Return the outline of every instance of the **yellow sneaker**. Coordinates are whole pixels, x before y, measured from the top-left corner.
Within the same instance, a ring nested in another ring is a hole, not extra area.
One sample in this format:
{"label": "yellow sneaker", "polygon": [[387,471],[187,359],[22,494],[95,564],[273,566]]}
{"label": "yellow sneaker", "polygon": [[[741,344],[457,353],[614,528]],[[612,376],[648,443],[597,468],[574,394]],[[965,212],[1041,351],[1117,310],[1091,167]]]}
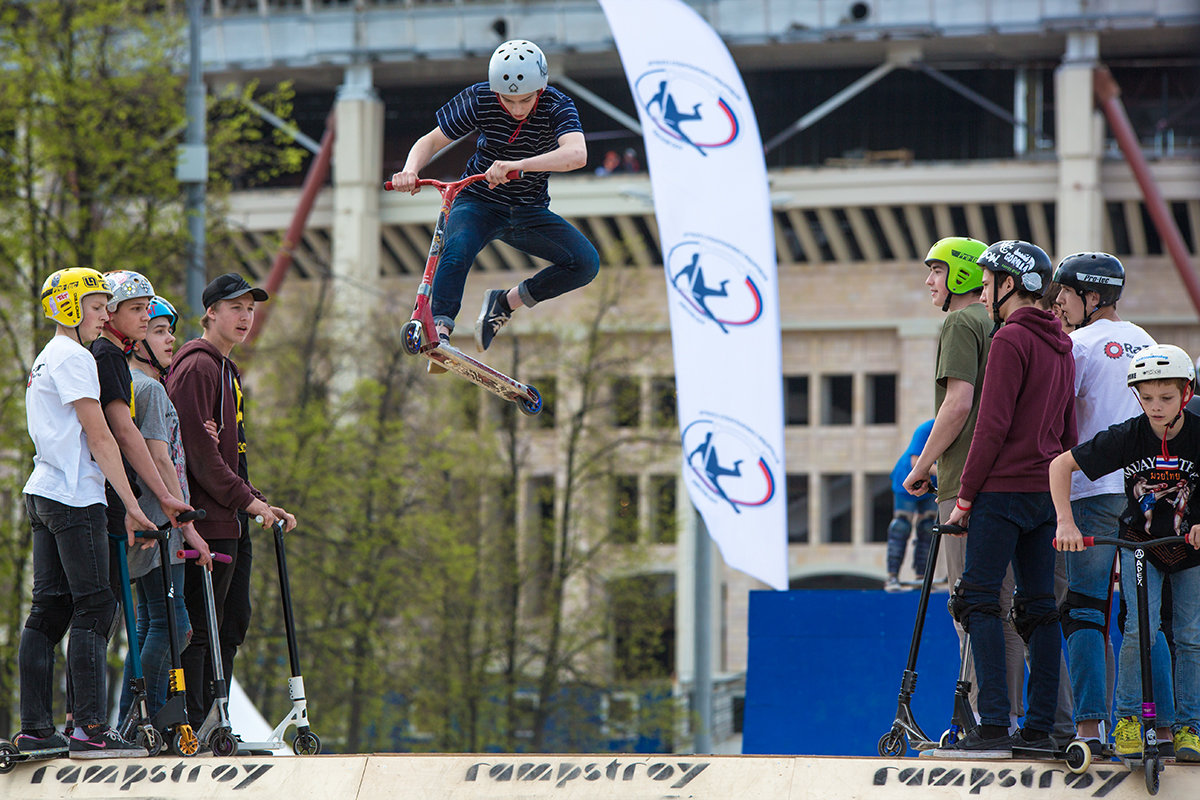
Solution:
{"label": "yellow sneaker", "polygon": [[1116,754],[1120,757],[1140,757],[1142,753],[1142,726],[1138,717],[1120,717],[1114,729],[1114,740]]}
{"label": "yellow sneaker", "polygon": [[1195,728],[1185,725],[1175,732],[1173,739],[1176,760],[1186,762],[1200,762],[1200,736]]}

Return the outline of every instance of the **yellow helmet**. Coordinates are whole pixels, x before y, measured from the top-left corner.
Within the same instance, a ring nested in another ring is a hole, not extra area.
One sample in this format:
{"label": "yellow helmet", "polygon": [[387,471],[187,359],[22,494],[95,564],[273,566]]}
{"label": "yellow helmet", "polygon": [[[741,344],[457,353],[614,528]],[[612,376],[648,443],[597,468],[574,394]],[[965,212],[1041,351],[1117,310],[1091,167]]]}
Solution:
{"label": "yellow helmet", "polygon": [[72,267],[57,271],[48,277],[42,286],[41,299],[44,315],[55,323],[68,327],[77,327],[82,321],[82,298],[88,294],[101,293],[111,297],[111,291],[107,288],[103,276],[96,270],[84,267]]}

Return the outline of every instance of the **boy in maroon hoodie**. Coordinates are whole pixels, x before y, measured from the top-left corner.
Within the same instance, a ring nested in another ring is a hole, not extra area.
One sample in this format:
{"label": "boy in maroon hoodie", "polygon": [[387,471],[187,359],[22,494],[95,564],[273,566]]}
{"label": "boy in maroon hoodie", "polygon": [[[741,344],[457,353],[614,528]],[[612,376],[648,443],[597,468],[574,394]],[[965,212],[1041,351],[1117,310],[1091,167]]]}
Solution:
{"label": "boy in maroon hoodie", "polygon": [[[969,525],[965,570],[951,597],[952,612],[971,636],[979,692],[978,709],[981,725],[950,748],[959,756],[1010,757],[1014,746],[1050,749],[1058,691],[1061,644],[1054,593],[1055,553],[1051,545],[1056,519],[1049,492],[1048,466],[1053,458],[1076,443],[1072,342],[1055,318],[1036,304],[1051,280],[1053,265],[1043,249],[1024,241],[1002,241],[988,247],[976,262],[985,269],[983,296],[995,322],[975,431],[962,475],[960,493],[948,523]],[[1010,561],[1015,575],[1014,625],[1028,644],[1030,671],[1025,726],[1009,737],[1009,706],[999,602],[1000,587]]]}
{"label": "boy in maroon hoodie", "polygon": [[[232,679],[234,657],[248,630],[250,615],[250,574],[252,555],[248,518],[260,515],[266,528],[283,518],[289,531],[297,524],[294,517],[279,507],[270,505],[248,479],[240,371],[230,356],[233,348],[244,341],[252,324],[255,302],[269,299],[265,290],[251,287],[239,274],[228,273],[213,280],[202,293],[205,310],[202,338],[187,342],[173,358],[167,380],[168,395],[176,408],[187,462],[187,477],[192,504],[207,511],[207,517],[194,525],[214,553],[230,555],[232,562],[225,565],[214,560],[212,574],[218,632],[207,630],[202,579],[194,561],[186,564],[185,599],[194,634],[182,657],[190,721],[199,730],[213,701],[211,658],[208,650],[215,638],[220,648],[226,686]],[[215,441],[204,422],[213,420],[217,433]]]}

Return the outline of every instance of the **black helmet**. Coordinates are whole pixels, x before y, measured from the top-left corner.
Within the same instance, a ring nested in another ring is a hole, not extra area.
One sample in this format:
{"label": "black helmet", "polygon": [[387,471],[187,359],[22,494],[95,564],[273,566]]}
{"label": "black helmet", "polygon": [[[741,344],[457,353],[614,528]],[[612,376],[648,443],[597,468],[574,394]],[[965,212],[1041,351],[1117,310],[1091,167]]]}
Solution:
{"label": "black helmet", "polygon": [[1053,269],[1051,260],[1044,250],[1037,246],[1028,242],[1017,240],[1008,240],[991,244],[977,259],[978,265],[993,272],[1002,272],[1013,276],[1017,287],[1039,297],[1043,295],[1050,282]]}
{"label": "black helmet", "polygon": [[1121,297],[1126,272],[1118,258],[1109,254],[1100,252],[1082,252],[1065,257],[1056,269],[1053,277],[1054,281],[1074,289],[1082,298],[1085,292],[1094,291],[1099,295],[1099,307],[1115,304]]}

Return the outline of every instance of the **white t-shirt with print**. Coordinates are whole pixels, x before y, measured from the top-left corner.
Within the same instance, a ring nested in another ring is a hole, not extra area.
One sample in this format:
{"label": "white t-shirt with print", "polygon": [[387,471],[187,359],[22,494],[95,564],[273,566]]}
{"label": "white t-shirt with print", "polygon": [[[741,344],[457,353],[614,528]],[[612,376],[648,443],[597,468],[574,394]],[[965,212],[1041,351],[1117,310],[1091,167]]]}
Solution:
{"label": "white t-shirt with print", "polygon": [[24,493],[40,496],[77,508],[105,502],[105,479],[99,465],[94,461],[73,402],[86,398],[99,401],[99,385],[95,360],[89,351],[69,336],[55,335],[36,358],[28,380],[26,396],[27,429],[35,447],[34,468],[24,488]]}
{"label": "white t-shirt with print", "polygon": [[[1128,388],[1126,380],[1130,360],[1137,351],[1156,342],[1140,327],[1130,322],[1099,319],[1070,333],[1075,361],[1076,409],[1079,443],[1087,442],[1101,431],[1141,414],[1142,410],[1132,390]],[[1123,494],[1125,490],[1122,474],[1113,472],[1091,482],[1080,470],[1072,475],[1072,500],[1106,494]]]}

